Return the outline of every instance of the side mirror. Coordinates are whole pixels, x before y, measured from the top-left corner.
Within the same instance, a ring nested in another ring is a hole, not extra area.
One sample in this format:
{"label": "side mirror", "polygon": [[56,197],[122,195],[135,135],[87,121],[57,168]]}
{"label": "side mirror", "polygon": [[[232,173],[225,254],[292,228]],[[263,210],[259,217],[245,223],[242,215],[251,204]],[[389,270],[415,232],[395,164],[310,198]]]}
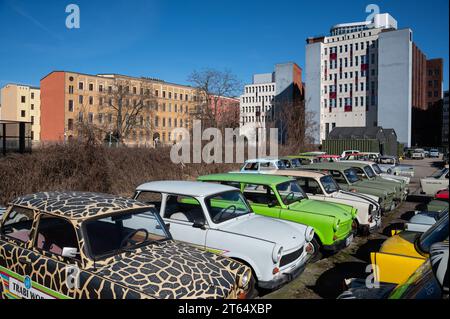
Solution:
{"label": "side mirror", "polygon": [[192,227],[195,228],[202,229],[202,230],[206,229],[205,224],[205,222],[200,220],[195,220]]}
{"label": "side mirror", "polygon": [[77,248],[69,247],[64,247],[62,251],[61,257],[71,258],[76,258],[79,253]]}

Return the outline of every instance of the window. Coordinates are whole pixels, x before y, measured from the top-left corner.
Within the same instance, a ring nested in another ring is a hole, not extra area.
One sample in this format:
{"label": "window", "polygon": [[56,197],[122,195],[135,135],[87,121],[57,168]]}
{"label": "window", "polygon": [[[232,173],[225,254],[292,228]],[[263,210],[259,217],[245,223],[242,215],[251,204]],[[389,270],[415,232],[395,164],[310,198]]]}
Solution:
{"label": "window", "polygon": [[69,94],[73,94],[74,93],[74,89],[73,85],[69,85]]}
{"label": "window", "polygon": [[30,108],[31,106],[31,110],[34,110],[34,104],[31,104]]}
{"label": "window", "polygon": [[1,235],[5,236],[24,243],[28,242],[32,237],[31,231],[34,218],[34,214],[32,210],[14,206],[8,214],[2,225],[1,231]]}
{"label": "window", "polygon": [[63,250],[65,248],[72,248],[74,253],[73,259],[77,259],[80,260],[78,240],[74,227],[70,222],[62,218],[52,216],[44,213],[39,219],[39,222],[37,232],[37,239],[35,242],[35,247],[40,250],[48,252],[55,255],[62,256]]}
{"label": "window", "polygon": [[101,113],[97,115],[98,123],[102,124],[103,122],[103,113],[102,115]]}
{"label": "window", "polygon": [[315,180],[311,178],[306,178],[300,177],[296,179],[298,183],[306,193],[314,195],[324,194],[318,182]]}
{"label": "window", "polygon": [[68,130],[73,130],[73,119],[68,119]]}
{"label": "window", "polygon": [[93,113],[88,113],[88,119],[89,123],[93,123],[93,117],[94,119]]}
{"label": "window", "polygon": [[26,97],[25,96],[21,96],[21,103],[25,103],[26,101]]}
{"label": "window", "polygon": [[89,91],[93,91],[94,90],[94,86],[91,82],[89,85]]}
{"label": "window", "polygon": [[136,209],[107,217],[103,217],[85,222],[84,227],[85,233],[87,237],[86,243],[88,247],[87,251],[91,253],[93,258],[99,259],[123,253],[123,249],[137,249],[146,243],[163,241],[169,238],[168,234],[165,227],[157,213],[153,208],[146,209]]}
{"label": "window", "polygon": [[83,104],[83,97],[81,94],[79,97],[79,104]]}
{"label": "window", "polygon": [[79,82],[79,90],[83,90],[84,86],[83,82]]}
{"label": "window", "polygon": [[21,110],[21,117],[26,117],[26,111],[25,110]]}
{"label": "window", "polygon": [[32,92],[31,95],[31,99],[34,99],[34,92]]}
{"label": "window", "polygon": [[73,112],[74,108],[73,100],[69,100],[68,103],[68,108],[69,112]]}
{"label": "window", "polygon": [[83,112],[79,112],[78,119],[78,120],[80,123],[83,122]]}
{"label": "window", "polygon": [[99,92],[103,92],[103,85],[99,85]]}
{"label": "window", "polygon": [[89,105],[93,105],[93,98],[91,95],[89,98]]}

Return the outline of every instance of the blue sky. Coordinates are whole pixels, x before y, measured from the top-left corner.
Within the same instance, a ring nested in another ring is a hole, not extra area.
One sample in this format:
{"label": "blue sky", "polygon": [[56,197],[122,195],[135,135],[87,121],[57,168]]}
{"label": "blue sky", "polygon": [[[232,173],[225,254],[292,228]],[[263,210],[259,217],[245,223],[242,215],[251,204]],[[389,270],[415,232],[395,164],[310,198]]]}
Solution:
{"label": "blue sky", "polygon": [[[367,15],[365,9],[368,4],[377,4],[382,12],[389,12],[397,19],[400,28],[409,27],[414,31],[414,40],[428,58],[440,57],[444,58],[445,89],[448,89],[449,33],[449,0],[406,1],[400,0],[381,1],[371,0],[331,1],[279,0],[275,1],[231,0],[163,0],[75,0],[63,1],[0,0],[0,86],[10,82],[38,85],[41,78],[53,70],[67,70],[88,73],[118,73],[136,76],[156,77],[171,82],[184,83],[192,70],[205,68],[230,69],[244,82],[249,82],[253,73],[271,72],[275,63],[294,61],[304,68],[305,40],[308,36],[328,34],[331,25],[344,22],[364,21]],[[66,16],[65,7],[71,3],[79,5],[81,12],[81,28],[69,30],[65,25]]]}

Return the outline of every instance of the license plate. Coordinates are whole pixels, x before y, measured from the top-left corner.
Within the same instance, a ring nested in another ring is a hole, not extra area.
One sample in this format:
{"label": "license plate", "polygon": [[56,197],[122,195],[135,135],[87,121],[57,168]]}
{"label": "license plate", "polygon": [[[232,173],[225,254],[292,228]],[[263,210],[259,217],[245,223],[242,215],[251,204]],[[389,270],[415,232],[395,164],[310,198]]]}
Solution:
{"label": "license plate", "polygon": [[353,235],[350,235],[350,236],[346,238],[346,246],[349,246],[350,244],[353,240]]}

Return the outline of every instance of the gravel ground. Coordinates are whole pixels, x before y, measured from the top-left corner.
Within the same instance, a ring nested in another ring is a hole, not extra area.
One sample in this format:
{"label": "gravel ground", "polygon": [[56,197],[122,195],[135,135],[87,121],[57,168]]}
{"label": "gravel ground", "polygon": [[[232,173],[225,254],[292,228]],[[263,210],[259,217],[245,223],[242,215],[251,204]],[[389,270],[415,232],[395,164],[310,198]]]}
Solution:
{"label": "gravel ground", "polygon": [[411,179],[410,188],[410,197],[398,207],[394,211],[383,217],[382,226],[378,231],[366,237],[356,237],[350,246],[336,254],[312,264],[308,264],[303,274],[295,280],[278,290],[261,296],[261,298],[280,299],[320,299],[327,298],[335,299],[343,290],[343,282],[344,278],[365,277],[369,274],[365,272],[367,266],[370,262],[370,252],[377,251],[390,232],[390,228],[397,223],[402,222],[401,217],[404,213],[413,210],[422,203],[426,202],[430,199],[420,195],[419,184],[419,179],[430,175],[443,164],[435,159],[426,159],[422,160],[406,160],[401,162],[405,164],[413,165],[415,169],[415,176]]}

